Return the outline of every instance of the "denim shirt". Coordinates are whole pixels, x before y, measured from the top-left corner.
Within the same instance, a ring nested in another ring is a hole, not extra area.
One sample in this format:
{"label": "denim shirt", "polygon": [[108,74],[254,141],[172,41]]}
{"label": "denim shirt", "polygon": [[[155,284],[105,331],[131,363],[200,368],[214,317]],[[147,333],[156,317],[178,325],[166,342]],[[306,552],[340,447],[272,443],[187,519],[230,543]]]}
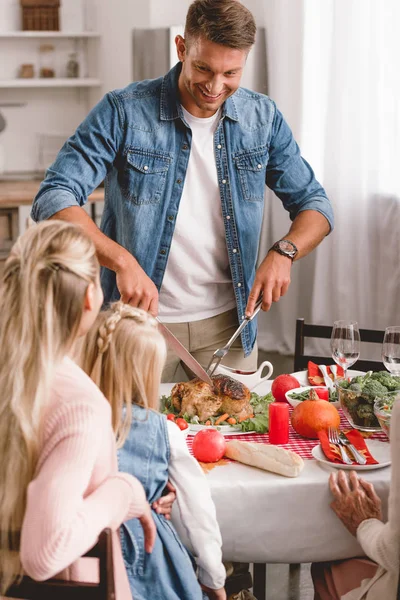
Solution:
{"label": "denim shirt", "polygon": [[[162,78],[131,83],[126,89],[109,92],[91,112],[65,144],[48,170],[33,204],[32,218],[39,222],[68,207],[84,205],[91,192],[105,179],[105,203],[101,226],[103,233],[131,252],[159,290],[163,281],[190,154],[192,133],[184,118],[178,92],[179,63]],[[265,184],[275,192],[292,219],[303,210],[315,210],[324,215],[333,229],[333,211],[325,192],[317,181],[310,166],[302,157],[290,129],[275,104],[269,97],[240,87],[224,104],[219,123],[214,136],[214,149],[226,241],[239,320],[243,317],[249,294],[254,280],[264,208]],[[101,279],[106,303],[119,298],[115,273],[103,267]],[[254,319],[242,332],[242,343],[246,356],[251,352],[256,336],[256,324]]]}

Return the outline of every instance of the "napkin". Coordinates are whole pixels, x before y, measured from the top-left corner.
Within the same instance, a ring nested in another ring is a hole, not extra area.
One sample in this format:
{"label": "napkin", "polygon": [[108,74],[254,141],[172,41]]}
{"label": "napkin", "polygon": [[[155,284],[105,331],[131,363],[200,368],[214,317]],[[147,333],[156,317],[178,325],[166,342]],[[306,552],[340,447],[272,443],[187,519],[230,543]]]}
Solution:
{"label": "napkin", "polygon": [[[319,368],[318,365],[310,361],[308,363],[308,377],[310,384],[318,386],[325,385],[324,379],[322,373]],[[337,378],[344,377],[344,371],[341,366],[337,366]],[[333,381],[334,378],[332,372],[329,366],[327,366],[327,372],[330,377]]]}
{"label": "napkin", "polygon": [[[369,452],[364,439],[358,430],[352,429],[353,430],[343,431],[347,438],[355,447],[367,460],[367,465],[379,463],[375,460]],[[341,457],[339,448],[329,442],[326,430],[318,431],[318,436],[320,441],[322,450],[329,461],[337,463],[344,464]],[[357,464],[355,460],[351,457],[351,452],[348,452],[349,457],[352,459],[354,464]]]}

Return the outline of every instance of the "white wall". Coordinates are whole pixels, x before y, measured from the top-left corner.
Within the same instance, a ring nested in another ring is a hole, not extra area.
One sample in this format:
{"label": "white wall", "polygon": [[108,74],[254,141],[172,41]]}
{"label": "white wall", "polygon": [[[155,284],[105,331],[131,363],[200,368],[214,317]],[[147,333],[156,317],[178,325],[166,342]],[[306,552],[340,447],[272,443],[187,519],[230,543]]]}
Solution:
{"label": "white wall", "polygon": [[151,1],[143,0],[115,0],[111,6],[110,0],[96,0],[96,15],[97,27],[102,36],[99,52],[99,61],[102,84],[101,89],[91,93],[90,101],[92,105],[104,95],[109,90],[125,87],[132,79],[133,63],[132,32],[134,28],[141,28],[150,27],[150,21]]}
{"label": "white wall", "polygon": [[[164,27],[184,23],[187,10],[192,0],[175,0],[171,1],[161,0],[151,0],[150,17],[150,27]],[[263,3],[258,0],[241,0],[244,5],[251,10],[258,24],[262,24],[264,16],[264,8]]]}

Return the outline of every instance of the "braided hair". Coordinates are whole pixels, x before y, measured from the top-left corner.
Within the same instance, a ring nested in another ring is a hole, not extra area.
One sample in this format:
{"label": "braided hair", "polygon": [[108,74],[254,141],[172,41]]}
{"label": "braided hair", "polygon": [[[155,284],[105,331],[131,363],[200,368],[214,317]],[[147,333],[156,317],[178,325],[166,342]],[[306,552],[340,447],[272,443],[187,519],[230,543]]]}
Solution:
{"label": "braided hair", "polygon": [[131,404],[133,403],[152,409],[158,410],[159,385],[166,354],[165,342],[158,330],[157,322],[149,313],[119,301],[112,304],[107,310],[100,313],[94,325],[88,333],[80,350],[79,362],[83,369],[92,379],[101,390],[111,405],[113,427],[116,434],[118,447],[122,446],[130,427],[132,416]]}

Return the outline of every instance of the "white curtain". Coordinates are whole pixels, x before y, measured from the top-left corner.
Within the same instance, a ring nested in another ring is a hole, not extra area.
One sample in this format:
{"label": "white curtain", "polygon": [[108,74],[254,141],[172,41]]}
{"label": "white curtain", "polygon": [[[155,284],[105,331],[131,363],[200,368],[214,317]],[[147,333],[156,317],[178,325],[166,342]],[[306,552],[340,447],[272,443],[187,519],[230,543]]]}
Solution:
{"label": "white curtain", "polygon": [[[308,323],[330,324],[337,319],[356,319],[361,327],[381,329],[400,322],[400,2],[396,0],[295,0],[265,0],[265,21],[267,41],[268,93],[277,103],[292,129],[304,156],[310,163],[333,203],[335,215],[335,230],[312,254],[294,265],[292,283],[287,295],[260,319],[259,345],[262,349],[293,353],[296,317],[304,317]],[[273,193],[268,193],[260,259],[264,256],[271,244],[288,231],[288,217]],[[318,343],[313,349],[325,353],[327,347]],[[362,351],[364,358],[376,358],[375,352],[368,356]]]}

